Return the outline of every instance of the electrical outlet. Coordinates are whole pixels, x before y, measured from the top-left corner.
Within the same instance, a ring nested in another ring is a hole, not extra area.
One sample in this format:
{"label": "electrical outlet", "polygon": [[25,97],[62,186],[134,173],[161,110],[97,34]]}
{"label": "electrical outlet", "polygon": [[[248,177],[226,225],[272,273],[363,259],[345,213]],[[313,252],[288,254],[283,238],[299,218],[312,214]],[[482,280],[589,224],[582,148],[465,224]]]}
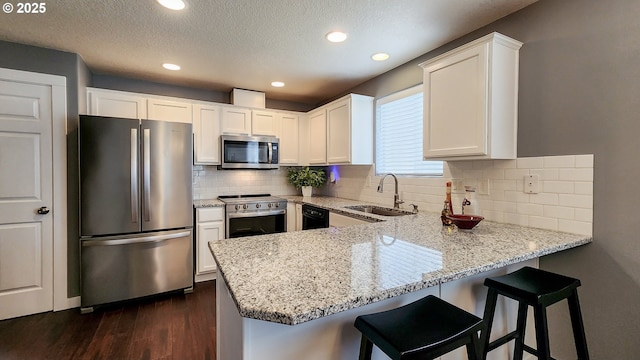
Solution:
{"label": "electrical outlet", "polygon": [[539,175],[535,174],[531,175],[525,175],[524,178],[524,191],[525,193],[534,194],[539,193]]}

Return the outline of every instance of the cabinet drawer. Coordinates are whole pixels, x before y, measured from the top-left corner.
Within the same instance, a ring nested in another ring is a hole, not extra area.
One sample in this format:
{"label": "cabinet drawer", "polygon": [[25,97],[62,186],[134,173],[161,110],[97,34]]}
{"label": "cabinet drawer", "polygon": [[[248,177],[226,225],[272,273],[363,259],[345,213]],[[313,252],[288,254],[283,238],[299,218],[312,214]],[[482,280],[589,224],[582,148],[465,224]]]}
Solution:
{"label": "cabinet drawer", "polygon": [[211,221],[224,221],[224,207],[215,207],[213,208],[198,208],[196,212],[196,223]]}

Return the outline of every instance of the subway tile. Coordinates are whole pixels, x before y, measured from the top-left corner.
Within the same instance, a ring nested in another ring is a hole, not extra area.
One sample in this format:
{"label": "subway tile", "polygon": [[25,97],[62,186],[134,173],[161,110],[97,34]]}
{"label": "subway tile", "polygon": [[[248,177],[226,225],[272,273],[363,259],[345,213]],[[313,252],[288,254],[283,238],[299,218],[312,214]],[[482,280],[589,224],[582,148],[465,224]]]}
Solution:
{"label": "subway tile", "polygon": [[551,218],[562,219],[567,219],[571,220],[575,218],[575,210],[573,207],[559,206],[554,206],[548,205],[544,207],[543,216]]}
{"label": "subway tile", "polygon": [[539,180],[543,181],[548,180],[558,180],[558,173],[559,169],[553,168],[546,168],[542,169],[536,168],[538,169],[530,169],[530,174],[534,174],[539,175]]}
{"label": "subway tile", "polygon": [[535,169],[542,168],[544,163],[543,158],[539,157],[532,157],[530,158],[518,158],[516,161],[516,166],[517,168],[526,169]]}
{"label": "subway tile", "polygon": [[518,203],[517,206],[517,213],[520,214],[538,216],[542,216],[543,214],[543,205],[533,204],[522,203]]}
{"label": "subway tile", "polygon": [[493,206],[493,210],[502,212],[506,214],[506,213],[510,213],[515,214],[517,211],[517,205],[515,202],[503,201],[494,201]]}
{"label": "subway tile", "polygon": [[575,158],[575,167],[579,168],[586,167],[591,167],[591,169],[594,165],[594,155],[592,154],[588,154],[586,155],[576,155]]}
{"label": "subway tile", "polygon": [[574,193],[574,183],[570,181],[542,181],[541,183],[542,187],[541,188],[544,193],[568,194]]}
{"label": "subway tile", "polygon": [[580,208],[593,209],[593,195],[563,194],[559,194],[559,205],[571,207]]}
{"label": "subway tile", "polygon": [[548,156],[544,157],[544,168],[564,168],[575,167],[575,156],[571,155],[566,156]]}
{"label": "subway tile", "polygon": [[574,192],[575,194],[588,195],[593,195],[593,182],[589,181],[590,182],[581,182],[577,181],[579,182],[574,182]]}
{"label": "subway tile", "polygon": [[533,227],[538,228],[556,231],[558,230],[558,219],[538,216],[529,216],[529,226]]}
{"label": "subway tile", "polygon": [[593,209],[589,209],[577,208],[575,210],[575,220],[580,221],[593,223]]}
{"label": "subway tile", "polygon": [[525,175],[529,175],[529,169],[506,169],[505,172],[505,179],[518,180],[523,181],[523,179]]}
{"label": "subway tile", "polygon": [[559,200],[558,199],[558,194],[548,193],[546,193],[542,192],[544,193],[532,194],[530,195],[529,199],[530,203],[534,204],[549,205],[557,205]]}
{"label": "subway tile", "polygon": [[593,168],[569,168],[567,169],[559,169],[558,173],[559,175],[559,180],[570,181],[593,181]]}
{"label": "subway tile", "polygon": [[493,168],[500,169],[513,169],[517,168],[517,159],[512,159],[514,160],[494,160],[493,164]]}
{"label": "subway tile", "polygon": [[564,220],[560,219],[558,229],[560,231],[579,234],[591,236],[592,234],[592,227],[593,229],[592,223],[578,221],[570,220]]}
{"label": "subway tile", "polygon": [[529,224],[528,219],[529,221],[529,216],[520,214],[510,213],[505,213],[504,216],[504,222],[506,223],[518,225],[523,226],[528,226]]}
{"label": "subway tile", "polygon": [[505,201],[515,202],[522,203],[529,203],[530,201],[530,196],[532,195],[519,191],[505,191]]}

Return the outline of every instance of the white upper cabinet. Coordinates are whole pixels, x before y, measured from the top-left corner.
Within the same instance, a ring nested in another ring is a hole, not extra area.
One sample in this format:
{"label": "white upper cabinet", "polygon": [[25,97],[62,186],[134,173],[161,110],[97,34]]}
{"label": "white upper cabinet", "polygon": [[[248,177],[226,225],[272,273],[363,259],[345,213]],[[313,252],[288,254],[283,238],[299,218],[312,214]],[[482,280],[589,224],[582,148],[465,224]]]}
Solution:
{"label": "white upper cabinet", "polygon": [[295,165],[300,164],[300,155],[299,146],[300,142],[299,129],[300,118],[297,114],[279,113],[276,122],[278,130],[277,137],[278,135],[280,141],[279,154],[279,163],[282,165]]}
{"label": "white upper cabinet", "polygon": [[326,109],[327,131],[327,164],[342,164],[367,165],[373,163],[373,98],[368,96],[354,94],[350,94],[327,105]]}
{"label": "white upper cabinet", "polygon": [[252,110],[251,127],[251,131],[252,135],[261,136],[277,136],[278,129],[277,128],[277,113],[272,111],[262,110]]}
{"label": "white upper cabinet", "polygon": [[193,106],[193,121],[194,143],[194,164],[199,165],[220,165],[220,153],[221,149],[220,142],[220,106],[215,104],[207,103],[195,103]]}
{"label": "white upper cabinet", "polygon": [[147,118],[151,120],[169,121],[173,122],[192,123],[192,105],[190,101],[162,99],[156,98],[149,98],[147,101]]}
{"label": "white upper cabinet", "polygon": [[88,115],[138,119],[143,119],[147,118],[147,98],[140,94],[130,93],[110,90],[91,88],[87,88]]}
{"label": "white upper cabinet", "polygon": [[223,106],[221,112],[221,130],[222,134],[243,135],[251,135],[252,131],[251,127],[252,111],[251,109],[232,106]]}
{"label": "white upper cabinet", "polygon": [[322,107],[313,111],[308,114],[307,126],[308,130],[308,163],[312,165],[323,165],[327,163],[327,123],[326,108]]}
{"label": "white upper cabinet", "polygon": [[425,159],[459,160],[476,159],[514,159],[517,155],[517,110],[519,49],[522,43],[497,33],[493,33],[421,64],[424,70],[424,125],[423,150]]}

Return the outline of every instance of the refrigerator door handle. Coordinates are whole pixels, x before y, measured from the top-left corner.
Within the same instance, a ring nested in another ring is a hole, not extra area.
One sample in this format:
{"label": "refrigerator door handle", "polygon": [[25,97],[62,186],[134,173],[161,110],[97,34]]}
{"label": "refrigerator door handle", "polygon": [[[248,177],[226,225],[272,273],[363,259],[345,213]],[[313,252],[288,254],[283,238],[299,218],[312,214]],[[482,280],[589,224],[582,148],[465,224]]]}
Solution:
{"label": "refrigerator door handle", "polygon": [[143,153],[143,186],[144,208],[143,212],[145,221],[150,221],[150,208],[151,204],[150,197],[150,185],[151,163],[150,135],[150,129],[143,129],[143,144],[144,148]]}
{"label": "refrigerator door handle", "polygon": [[86,240],[82,241],[82,246],[113,246],[134,244],[149,243],[160,242],[172,239],[185,237],[190,236],[191,232],[190,229],[186,231],[182,231],[175,233],[134,238],[113,238],[106,240]]}
{"label": "refrigerator door handle", "polygon": [[131,196],[131,220],[134,224],[138,222],[138,207],[139,209],[138,200],[139,197],[138,190],[138,133],[137,129],[131,129],[130,136],[131,140],[130,141],[131,145],[130,152],[130,178],[131,186],[130,190]]}

